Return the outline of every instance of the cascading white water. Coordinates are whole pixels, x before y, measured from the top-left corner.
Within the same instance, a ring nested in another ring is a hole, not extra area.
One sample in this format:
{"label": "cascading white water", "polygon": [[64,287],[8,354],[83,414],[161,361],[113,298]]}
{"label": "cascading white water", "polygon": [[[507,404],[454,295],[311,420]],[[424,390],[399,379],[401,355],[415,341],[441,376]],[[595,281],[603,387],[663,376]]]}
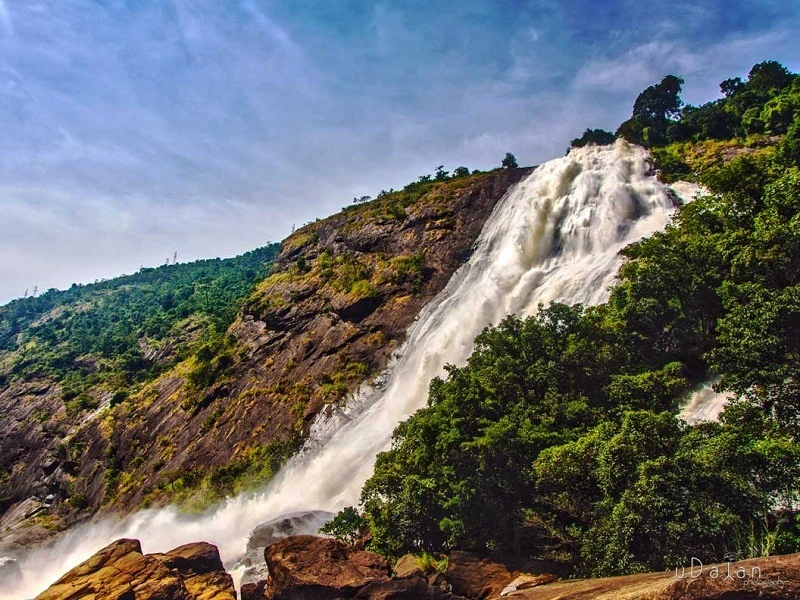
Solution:
{"label": "cascading white water", "polygon": [[684,406],[678,416],[690,424],[695,424],[704,421],[717,421],[730,400],[730,394],[717,392],[713,389],[713,385],[719,381],[719,378],[715,378],[701,386],[692,393]]}
{"label": "cascading white water", "polygon": [[317,509],[333,511],[357,503],[361,487],[371,473],[376,455],[388,447],[394,427],[426,403],[429,380],[443,373],[444,364],[464,364],[472,350],[474,337],[486,326],[498,322],[508,314],[530,315],[540,303],[555,301],[592,304],[604,301],[620,264],[619,249],[667,225],[674,204],[670,191],[649,174],[646,151],[619,141],[614,146],[577,148],[567,156],[542,165],[505,195],[486,222],[471,259],[459,269],[443,291],[427,305],[409,331],[405,347],[393,361],[380,386],[362,388],[344,410],[319,419],[306,446],[263,492],[230,499],[212,512],[190,520],[173,508],[140,511],[121,524],[108,521],[77,528],[49,549],[38,550],[21,561],[25,582],[13,590],[0,591],[0,597],[16,600],[32,596],[101,547],[119,537],[138,537],[146,552],[162,551],[189,541],[206,540],[219,546],[224,560],[230,565],[244,550],[248,534],[258,524],[286,513]]}

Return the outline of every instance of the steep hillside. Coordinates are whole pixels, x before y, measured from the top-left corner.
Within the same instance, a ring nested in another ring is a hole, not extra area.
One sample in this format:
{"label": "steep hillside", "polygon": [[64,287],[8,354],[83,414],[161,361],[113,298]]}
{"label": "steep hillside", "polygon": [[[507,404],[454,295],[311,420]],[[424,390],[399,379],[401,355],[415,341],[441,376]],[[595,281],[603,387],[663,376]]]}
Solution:
{"label": "steep hillside", "polygon": [[[142,269],[136,274],[88,285],[74,285],[66,291],[50,290],[38,296],[16,300],[0,308],[0,477],[0,510],[4,511],[22,499],[31,498],[3,519],[2,528],[30,512],[42,512],[43,505],[56,503],[70,492],[68,483],[83,447],[72,441],[77,431],[88,421],[135,394],[231,324],[241,304],[256,283],[266,277],[279,248],[277,243],[228,260],[213,259]],[[81,509],[87,505],[85,496],[72,494],[70,508]]]}
{"label": "steep hillside", "polygon": [[0,527],[26,522],[25,535],[4,531],[5,543],[23,542],[39,527],[57,528],[98,510],[124,510],[178,499],[188,508],[200,508],[219,497],[267,480],[304,434],[311,420],[326,404],[339,402],[362,382],[381,371],[421,307],[441,289],[469,253],[489,213],[506,190],[528,172],[523,169],[510,169],[437,181],[421,181],[302,228],[284,241],[271,274],[257,284],[228,329],[206,328],[200,336],[188,325],[181,331],[197,340],[154,380],[104,397],[97,408],[80,404],[77,411],[63,401],[65,386],[32,371],[14,380],[0,394],[4,416],[0,445],[5,470],[2,495],[9,510]]}
{"label": "steep hillside", "polygon": [[275,244],[229,259],[213,259],[141,269],[138,273],[88,285],[76,285],[64,291],[52,289],[40,295],[17,300],[0,307],[0,385],[5,386],[39,377],[63,383],[77,395],[92,384],[102,382],[108,389],[119,388],[151,379],[168,363],[167,357],[179,354],[181,346],[181,333],[188,329],[198,330],[208,326],[223,330],[232,322],[242,301],[256,282],[266,277],[279,247]]}

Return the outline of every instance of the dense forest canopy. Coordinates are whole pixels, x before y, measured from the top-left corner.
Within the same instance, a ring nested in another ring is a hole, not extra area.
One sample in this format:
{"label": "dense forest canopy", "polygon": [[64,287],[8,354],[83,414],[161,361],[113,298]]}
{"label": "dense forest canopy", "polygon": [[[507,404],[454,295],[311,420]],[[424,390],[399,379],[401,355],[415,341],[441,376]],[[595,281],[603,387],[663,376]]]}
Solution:
{"label": "dense forest canopy", "polygon": [[636,143],[650,147],[685,141],[701,141],[709,139],[727,139],[757,134],[778,135],[786,133],[800,104],[800,79],[776,61],[766,61],[753,66],[746,81],[736,78],[725,80],[719,85],[724,97],[697,107],[690,105],[684,107],[679,95],[684,81],[673,75],[665,76],[661,82],[642,92],[635,101],[632,117],[619,126],[616,134]]}
{"label": "dense forest canopy", "polygon": [[[626,260],[608,302],[594,307],[551,305],[527,320],[512,316],[481,333],[466,367],[449,367],[447,376],[431,382],[428,405],[395,429],[391,450],[378,456],[374,474],[362,491],[362,509],[372,532],[372,548],[394,558],[406,552],[439,552],[454,548],[496,550],[570,562],[581,575],[606,575],[673,568],[695,557],[708,561],[800,550],[800,444],[800,78],[774,61],[754,65],[747,80],[729,79],[720,85],[725,97],[699,107],[684,106],[679,96],[683,80],[670,74],[636,99],[632,116],[615,134],[649,147],[664,179],[693,178],[709,191],[681,209],[668,229],[623,250]],[[719,421],[688,425],[676,415],[691,389],[712,379],[733,398]],[[614,134],[589,129],[573,145],[612,142]]]}
{"label": "dense forest canopy", "polygon": [[0,384],[9,384],[16,379],[46,378],[59,384],[70,413],[97,405],[97,394],[86,394],[94,386],[124,396],[131,385],[152,379],[200,342],[219,335],[230,325],[241,303],[257,282],[266,277],[279,246],[273,244],[230,259],[213,259],[141,269],[138,273],[88,285],[75,285],[64,291],[52,289],[40,295],[16,300],[0,308]]}

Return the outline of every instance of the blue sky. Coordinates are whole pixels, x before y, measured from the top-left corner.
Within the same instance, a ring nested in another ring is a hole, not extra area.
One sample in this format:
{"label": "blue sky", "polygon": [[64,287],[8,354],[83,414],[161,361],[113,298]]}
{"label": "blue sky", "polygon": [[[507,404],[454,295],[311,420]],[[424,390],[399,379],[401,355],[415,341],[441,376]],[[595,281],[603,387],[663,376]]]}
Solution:
{"label": "blue sky", "polygon": [[177,250],[179,260],[236,254],[284,237],[296,225],[331,214],[355,197],[402,185],[439,165],[490,168],[509,150],[525,165],[562,155],[570,140],[588,126],[612,129],[628,115],[637,93],[669,72],[685,77],[684,100],[697,104],[717,97],[720,80],[746,73],[755,62],[775,58],[794,71],[800,70],[796,33],[800,28],[800,6],[797,2],[693,1],[423,1],[121,0],[0,0],[0,302],[22,295],[26,289],[60,287],[157,265]]}

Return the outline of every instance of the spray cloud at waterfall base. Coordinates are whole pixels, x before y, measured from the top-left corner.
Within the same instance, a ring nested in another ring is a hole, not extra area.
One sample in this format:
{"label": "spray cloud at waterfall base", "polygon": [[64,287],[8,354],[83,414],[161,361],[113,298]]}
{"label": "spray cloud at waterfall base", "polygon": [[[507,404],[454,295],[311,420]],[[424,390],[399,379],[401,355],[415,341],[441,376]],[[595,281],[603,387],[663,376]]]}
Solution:
{"label": "spray cloud at waterfall base", "polygon": [[0,598],[18,599],[32,597],[69,569],[115,538],[130,537],[140,539],[146,552],[163,551],[189,541],[204,540],[217,545],[227,566],[232,568],[244,553],[248,535],[257,525],[291,512],[320,510],[335,512],[344,506],[357,504],[362,485],[370,476],[376,455],[387,448],[395,425],[425,405],[429,381],[442,373],[445,364],[463,364],[471,353],[475,336],[487,325],[497,323],[508,314],[527,316],[551,301],[592,304],[605,301],[620,264],[619,249],[666,226],[675,207],[673,194],[652,175],[645,150],[618,140],[613,146],[574,149],[569,155],[543,164],[506,194],[489,217],[469,261],[458,270],[444,290],[427,305],[408,332],[407,341],[377,383],[363,386],[346,407],[318,417],[306,444],[264,491],[232,498],[200,517],[185,517],[175,507],[140,511],[121,523],[107,520],[78,527],[64,535],[52,548],[36,550],[21,560],[24,581],[13,589],[0,592]]}

